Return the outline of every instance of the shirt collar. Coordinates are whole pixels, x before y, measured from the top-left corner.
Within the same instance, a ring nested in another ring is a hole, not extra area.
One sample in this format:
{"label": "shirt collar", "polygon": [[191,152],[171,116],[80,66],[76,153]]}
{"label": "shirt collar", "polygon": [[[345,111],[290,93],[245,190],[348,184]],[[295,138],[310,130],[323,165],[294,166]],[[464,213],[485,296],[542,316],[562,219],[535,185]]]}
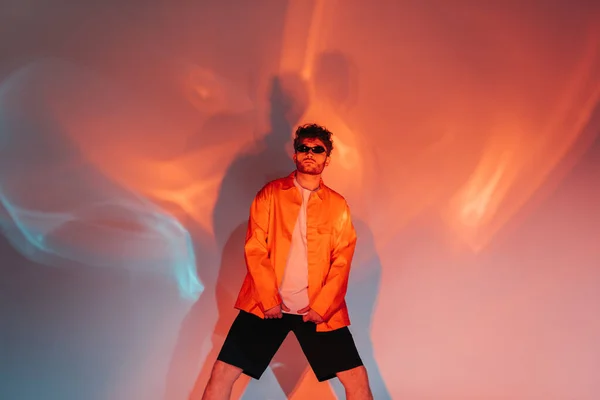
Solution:
{"label": "shirt collar", "polygon": [[[287,190],[295,187],[294,182],[296,174],[296,171],[291,172],[285,179],[284,177],[284,182],[282,188],[285,190]],[[314,192],[318,195],[320,199],[323,199],[324,193],[325,191],[322,189],[326,188],[322,178],[320,180],[319,186]]]}

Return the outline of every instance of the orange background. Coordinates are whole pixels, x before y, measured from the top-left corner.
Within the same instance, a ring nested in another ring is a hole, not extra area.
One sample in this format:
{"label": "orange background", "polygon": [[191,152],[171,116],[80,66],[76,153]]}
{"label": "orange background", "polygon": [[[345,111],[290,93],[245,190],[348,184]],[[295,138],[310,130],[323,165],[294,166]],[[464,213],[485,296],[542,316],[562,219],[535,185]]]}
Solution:
{"label": "orange background", "polygon": [[[600,7],[592,2],[359,1],[355,0],[206,1],[183,4],[119,2],[58,4],[34,1],[4,3],[0,23],[3,56],[0,68],[0,218],[5,236],[0,252],[3,329],[7,336],[5,398],[34,398],[51,393],[62,399],[181,399],[201,391],[236,310],[231,309],[244,273],[241,249],[249,202],[263,183],[292,171],[290,138],[297,123],[318,122],[334,132],[334,154],[323,179],[350,201],[359,236],[349,301],[355,338],[370,374],[376,399],[596,399],[598,394],[600,316],[600,201],[597,133],[600,129]],[[235,398],[343,398],[339,384],[318,383],[290,337],[260,382],[239,381]]]}

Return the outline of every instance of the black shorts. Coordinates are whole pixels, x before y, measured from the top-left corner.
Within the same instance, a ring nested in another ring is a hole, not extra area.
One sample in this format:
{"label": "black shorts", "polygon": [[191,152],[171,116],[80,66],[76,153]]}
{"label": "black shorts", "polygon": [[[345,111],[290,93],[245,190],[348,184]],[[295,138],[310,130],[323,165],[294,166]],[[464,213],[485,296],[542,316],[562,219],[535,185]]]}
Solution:
{"label": "black shorts", "polygon": [[303,321],[300,315],[283,314],[282,319],[263,319],[255,315],[241,310],[233,323],[217,359],[228,364],[241,368],[245,374],[255,379],[259,379],[269,364],[290,331],[294,333],[317,379],[321,382],[335,377],[337,373],[363,365],[348,327],[326,332],[316,332],[316,323]]}

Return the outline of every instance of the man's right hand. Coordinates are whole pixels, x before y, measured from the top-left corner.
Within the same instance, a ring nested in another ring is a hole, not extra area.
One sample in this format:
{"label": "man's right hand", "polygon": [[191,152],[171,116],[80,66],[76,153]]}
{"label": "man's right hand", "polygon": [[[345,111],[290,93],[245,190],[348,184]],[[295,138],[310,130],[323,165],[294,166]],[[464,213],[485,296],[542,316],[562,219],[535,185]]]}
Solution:
{"label": "man's right hand", "polygon": [[269,319],[282,318],[282,310],[288,312],[291,310],[283,303],[281,303],[281,304],[274,307],[265,311],[264,313],[265,315],[265,319]]}

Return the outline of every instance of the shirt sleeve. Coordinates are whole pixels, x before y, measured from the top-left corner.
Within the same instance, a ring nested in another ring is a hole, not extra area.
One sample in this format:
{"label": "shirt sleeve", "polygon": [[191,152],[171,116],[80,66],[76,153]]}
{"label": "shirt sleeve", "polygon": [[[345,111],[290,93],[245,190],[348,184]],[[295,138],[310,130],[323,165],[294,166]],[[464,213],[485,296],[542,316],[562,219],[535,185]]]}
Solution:
{"label": "shirt sleeve", "polygon": [[326,281],[311,307],[317,313],[327,322],[333,314],[341,308],[345,301],[352,259],[354,254],[357,237],[352,221],[349,207],[346,202],[344,211],[336,225],[334,232],[336,236],[332,252],[330,268]]}
{"label": "shirt sleeve", "polygon": [[267,244],[269,235],[270,203],[272,200],[272,188],[266,185],[255,197],[250,208],[250,213],[244,249],[247,269],[254,283],[256,299],[263,312],[282,303],[282,300],[279,293],[275,270],[269,258],[269,252]]}

